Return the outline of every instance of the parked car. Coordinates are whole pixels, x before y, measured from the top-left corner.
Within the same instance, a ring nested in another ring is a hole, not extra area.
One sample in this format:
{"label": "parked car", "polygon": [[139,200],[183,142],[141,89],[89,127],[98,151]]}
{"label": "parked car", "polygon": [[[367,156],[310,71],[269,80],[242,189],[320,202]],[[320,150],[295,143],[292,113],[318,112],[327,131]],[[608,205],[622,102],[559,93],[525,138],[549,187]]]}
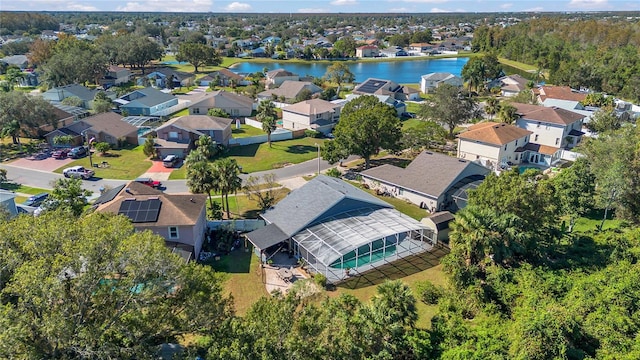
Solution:
{"label": "parked car", "polygon": [[76,166],[68,168],[67,168],[63,170],[63,175],[68,178],[79,178],[87,180],[94,176],[94,171],[87,169],[86,169],[82,166]]}
{"label": "parked car", "polygon": [[171,168],[176,166],[179,162],[179,158],[175,155],[167,155],[163,160],[163,165],[168,168]]}
{"label": "parked car", "polygon": [[75,159],[77,158],[81,158],[87,155],[88,151],[87,150],[84,146],[79,146],[81,147],[75,147],[70,150],[68,154],[68,156]]}
{"label": "parked car", "polygon": [[68,155],[70,151],[69,149],[58,149],[52,153],[52,157],[58,159],[65,159]]}
{"label": "parked car", "polygon": [[154,188],[158,188],[162,186],[161,182],[150,178],[142,177],[143,178],[138,178],[133,181],[135,181],[146,185]]}
{"label": "parked car", "polygon": [[33,207],[37,207],[39,206],[48,198],[49,194],[47,193],[39,193],[41,194],[34,195],[28,198],[23,204],[23,205]]}

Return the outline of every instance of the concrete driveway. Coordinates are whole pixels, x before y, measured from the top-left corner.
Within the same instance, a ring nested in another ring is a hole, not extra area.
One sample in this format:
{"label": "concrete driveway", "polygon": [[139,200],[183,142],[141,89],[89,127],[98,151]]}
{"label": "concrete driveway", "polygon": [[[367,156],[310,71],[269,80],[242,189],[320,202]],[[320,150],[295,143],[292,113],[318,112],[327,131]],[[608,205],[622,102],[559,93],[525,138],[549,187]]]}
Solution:
{"label": "concrete driveway", "polygon": [[38,170],[42,171],[51,172],[70,163],[74,161],[74,159],[67,158],[65,159],[56,159],[52,157],[48,157],[43,159],[35,159],[21,158],[6,164],[13,166],[28,169]]}

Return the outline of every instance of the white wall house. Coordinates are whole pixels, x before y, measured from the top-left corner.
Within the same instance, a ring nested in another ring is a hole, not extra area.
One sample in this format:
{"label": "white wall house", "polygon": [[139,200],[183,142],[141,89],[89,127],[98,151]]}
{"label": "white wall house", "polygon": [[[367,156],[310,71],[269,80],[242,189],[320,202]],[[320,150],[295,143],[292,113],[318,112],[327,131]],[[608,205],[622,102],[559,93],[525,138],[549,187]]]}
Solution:
{"label": "white wall house", "polygon": [[282,108],[282,112],[283,128],[292,130],[309,129],[319,131],[325,134],[330,133],[335,125],[338,121],[340,116],[341,105],[336,104],[320,99],[307,100]]}
{"label": "white wall house", "polygon": [[534,105],[514,103],[520,118],[516,120],[516,126],[531,131],[532,133],[530,142],[535,144],[553,147],[570,149],[579,143],[583,134],[581,130],[583,120],[586,116],[571,111],[556,107],[547,107]]}
{"label": "white wall house", "polygon": [[458,87],[462,87],[464,81],[458,76],[454,75],[450,73],[430,73],[421,76],[420,86],[420,90],[424,93],[430,93],[434,91],[442,84],[449,84]]}
{"label": "white wall house", "polygon": [[457,158],[473,161],[478,160],[488,167],[496,170],[503,168],[509,165],[518,164],[522,161],[522,149],[528,144],[530,136],[532,132],[509,124],[489,122],[472,125],[468,130],[458,135],[458,147]]}
{"label": "white wall house", "polygon": [[265,83],[266,89],[279,87],[283,82],[288,80],[293,81],[299,81],[300,79],[299,75],[290,72],[283,69],[276,69],[266,73]]}

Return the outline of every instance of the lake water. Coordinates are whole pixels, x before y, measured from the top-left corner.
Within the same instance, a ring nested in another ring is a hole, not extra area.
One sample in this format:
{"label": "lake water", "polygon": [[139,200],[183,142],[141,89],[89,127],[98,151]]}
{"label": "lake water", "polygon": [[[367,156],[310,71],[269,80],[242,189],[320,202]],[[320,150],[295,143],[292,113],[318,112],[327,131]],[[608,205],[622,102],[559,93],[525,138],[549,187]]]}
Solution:
{"label": "lake water", "polygon": [[[345,62],[355,76],[355,82],[362,82],[369,78],[376,78],[387,79],[399,84],[410,83],[419,83],[422,75],[435,72],[448,72],[460,76],[462,68],[470,58],[465,57],[457,58],[431,59],[382,62]],[[267,63],[253,62],[242,62],[232,66],[231,70],[238,73],[249,73],[262,72],[265,67],[269,70],[273,70],[282,68],[301,76],[307,76],[322,77],[331,63],[325,62],[271,62]]]}

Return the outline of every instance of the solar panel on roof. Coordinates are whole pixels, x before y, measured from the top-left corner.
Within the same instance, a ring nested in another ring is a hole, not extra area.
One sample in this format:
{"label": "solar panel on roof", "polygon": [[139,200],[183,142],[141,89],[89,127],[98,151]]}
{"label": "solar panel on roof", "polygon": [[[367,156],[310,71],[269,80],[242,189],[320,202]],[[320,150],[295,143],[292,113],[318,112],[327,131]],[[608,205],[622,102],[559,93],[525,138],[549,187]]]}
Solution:
{"label": "solar panel on roof", "polygon": [[161,205],[161,200],[157,199],[137,200],[126,200],[121,203],[118,213],[127,216],[133,223],[156,222],[158,218]]}

